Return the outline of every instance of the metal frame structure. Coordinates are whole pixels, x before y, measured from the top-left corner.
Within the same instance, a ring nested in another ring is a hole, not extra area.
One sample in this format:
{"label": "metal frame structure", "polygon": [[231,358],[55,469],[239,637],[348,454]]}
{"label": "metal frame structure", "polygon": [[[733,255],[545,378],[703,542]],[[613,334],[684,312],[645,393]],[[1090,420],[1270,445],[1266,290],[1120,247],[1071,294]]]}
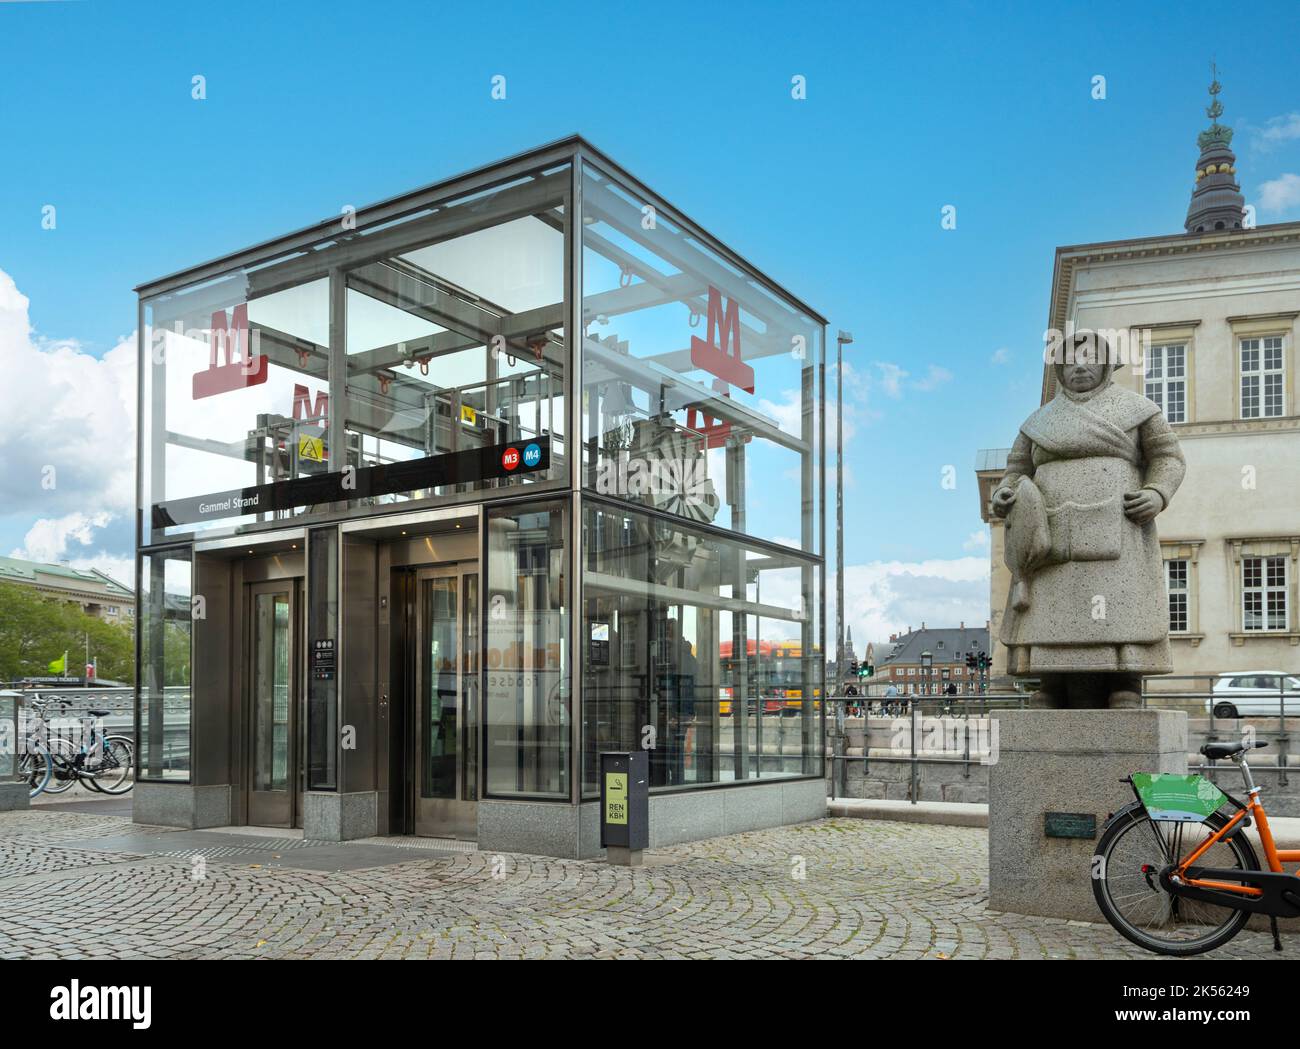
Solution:
{"label": "metal frame structure", "polygon": [[[805,480],[804,499],[812,499],[810,550],[793,551],[735,528],[682,520],[690,529],[775,554],[791,554],[826,584],[825,444],[825,318],[677,209],[585,139],[574,135],[357,210],[346,226],[336,217],[137,285],[141,360],[146,359],[146,308],[152,300],[186,289],[201,296],[206,287],[242,271],[261,294],[319,279],[328,279],[328,347],[319,347],[289,335],[264,331],[263,351],[273,358],[322,357],[334,409],[328,421],[329,448],[344,450],[347,420],[347,289],[360,273],[381,302],[403,298],[401,266],[366,275],[361,267],[537,211],[547,200],[562,199],[564,213],[548,219],[564,236],[563,295],[558,316],[550,306],[513,315],[487,302],[469,316],[457,289],[434,290],[436,309],[469,325],[480,345],[491,334],[520,340],[563,328],[563,368],[565,477],[520,486],[461,491],[379,507],[335,503],[298,517],[250,522],[228,537],[205,536],[203,531],[145,535],[145,425],[137,428],[137,595],[143,595],[143,558],[171,550],[190,550],[191,593],[197,592],[197,553],[216,548],[258,547],[291,530],[304,536],[320,528],[335,528],[338,579],[343,586],[343,536],[366,521],[431,519],[459,511],[477,515],[480,559],[480,638],[486,639],[487,515],[494,506],[562,500],[569,515],[566,585],[569,733],[568,804],[583,802],[582,669],[585,657],[582,541],[586,500],[609,501],[583,489],[583,363],[589,351],[600,356],[601,344],[584,339],[583,258],[587,212],[610,215],[609,200],[584,200],[584,172],[592,169],[654,208],[659,218],[679,227],[683,238],[723,261],[705,260],[721,277],[730,268],[788,309],[797,310],[821,328],[821,357],[806,394],[817,404],[815,439],[824,459]],[[805,441],[773,428],[743,405],[719,405],[719,418],[757,428],[773,442],[796,451],[807,449],[811,423],[805,421]],[[369,356],[365,370],[390,368],[402,359],[397,347],[382,347],[353,357]],[[486,719],[479,717],[478,798],[487,798]],[[669,380],[691,402],[712,394],[680,375]],[[449,331],[429,338],[430,354],[458,350],[458,338]],[[454,205],[467,208],[454,223],[418,223]],[[346,655],[340,650],[336,700],[342,725]],[[645,295],[675,301],[672,288],[661,279],[647,285]],[[144,401],[147,369],[140,367],[137,392],[142,415],[151,409]],[[336,790],[345,790],[345,755],[336,755]],[[823,608],[817,618],[817,638],[824,657],[827,626]],[[137,613],[137,682],[141,681],[142,616]],[[634,512],[669,519],[654,508],[629,503]],[[304,578],[301,607],[310,608],[311,594]],[[825,740],[825,701],[816,720]],[[747,785],[741,780],[710,785],[710,789]],[[140,719],[141,685],[136,686],[136,718]],[[824,776],[824,758],[817,771],[804,779]],[[480,681],[480,711],[487,695]],[[602,367],[618,361],[599,356]],[[553,343],[539,351],[549,357]],[[217,303],[222,291],[210,288]]]}

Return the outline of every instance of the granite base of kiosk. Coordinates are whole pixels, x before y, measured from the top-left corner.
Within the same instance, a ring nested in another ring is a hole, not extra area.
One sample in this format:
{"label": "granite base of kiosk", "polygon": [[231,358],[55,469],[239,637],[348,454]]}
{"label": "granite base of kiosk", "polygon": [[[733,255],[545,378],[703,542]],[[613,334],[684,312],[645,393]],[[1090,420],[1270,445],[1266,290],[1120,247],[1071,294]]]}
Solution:
{"label": "granite base of kiosk", "polygon": [[638,867],[642,861],[642,853],[649,845],[649,809],[648,756],[645,751],[605,752],[600,755],[601,813],[601,845],[605,848],[607,863]]}

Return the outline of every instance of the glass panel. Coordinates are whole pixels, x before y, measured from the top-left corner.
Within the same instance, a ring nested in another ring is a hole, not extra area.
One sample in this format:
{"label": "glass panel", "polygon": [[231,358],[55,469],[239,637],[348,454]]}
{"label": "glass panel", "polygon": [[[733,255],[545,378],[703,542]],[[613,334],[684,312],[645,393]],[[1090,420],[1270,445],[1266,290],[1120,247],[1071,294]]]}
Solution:
{"label": "glass panel", "polygon": [[647,506],[817,553],[820,540],[822,326],[708,249],[691,233],[652,209],[589,164],[583,170],[583,483],[601,495]]}
{"label": "glass panel", "polygon": [[423,715],[421,729],[424,760],[421,772],[421,796],[427,798],[457,798],[458,706],[459,665],[457,581],[455,577],[427,579],[422,586],[422,619],[425,627],[422,698]]}
{"label": "glass panel", "polygon": [[254,596],[253,687],[254,722],[253,770],[253,789],[259,791],[284,791],[289,789],[291,746],[291,697],[292,689],[290,601],[287,593],[259,593]]}
{"label": "glass panel", "polygon": [[506,186],[403,227],[392,251],[350,270],[347,276],[347,439],[349,463],[364,467],[545,438],[552,440],[550,469],[367,498],[364,503],[386,503],[563,477],[565,337],[565,229],[568,168]]}
{"label": "glass panel", "polygon": [[566,515],[562,504],[553,502],[522,507],[495,508],[488,513],[487,568],[484,600],[486,604],[486,666],[484,699],[486,782],[489,794],[567,797],[569,788],[569,711]]}
{"label": "glass panel", "polygon": [[212,506],[225,500],[204,501],[195,521],[179,501],[317,474],[330,469],[325,427],[328,413],[328,279],[285,285],[264,270],[241,270],[220,279],[149,300],[145,306],[142,478],[145,542],[168,534],[231,531],[241,524],[292,517],[303,510],[213,513]]}
{"label": "glass panel", "polygon": [[[323,505],[259,510],[225,498],[243,488],[340,472],[345,464],[372,466],[518,441],[551,445],[548,469],[518,469],[480,481],[484,467],[464,463],[465,482],[365,497],[369,502],[387,502],[565,477],[563,387],[567,352],[565,286],[570,167],[566,164],[424,210],[404,220],[349,232],[343,240],[324,240],[310,249],[145,300],[139,352],[143,383],[141,477],[145,543],[197,531],[218,535],[323,509]],[[331,332],[345,343],[346,369],[331,375]],[[330,448],[330,419],[342,410],[346,449]],[[325,272],[333,265],[341,276],[333,283]]]}
{"label": "glass panel", "polygon": [[1185,371],[1185,346],[1172,346],[1167,349],[1168,361],[1168,374],[1170,378],[1183,378]]}
{"label": "glass panel", "polygon": [[1162,364],[1164,348],[1159,346],[1153,346],[1147,358],[1146,374],[1148,378],[1162,378]]}
{"label": "glass panel", "polygon": [[583,630],[584,648],[584,791],[595,790],[599,753],[610,750],[649,749],[651,788],[678,788],[747,779],[817,775],[821,768],[823,663],[819,605],[821,567],[799,554],[778,555],[632,511],[589,503],[584,520]]}
{"label": "glass panel", "polygon": [[140,652],[139,715],[139,766],[141,779],[164,780],[188,780],[192,767],[190,754],[192,593],[190,553],[188,549],[143,555],[141,559],[138,627]]}

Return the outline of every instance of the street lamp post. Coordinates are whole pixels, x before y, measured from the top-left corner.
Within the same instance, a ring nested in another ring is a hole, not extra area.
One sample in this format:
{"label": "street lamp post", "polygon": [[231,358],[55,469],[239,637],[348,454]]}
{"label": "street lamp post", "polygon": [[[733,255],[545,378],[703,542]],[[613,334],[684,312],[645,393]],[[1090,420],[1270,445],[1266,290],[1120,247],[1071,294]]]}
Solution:
{"label": "street lamp post", "polygon": [[836,497],[836,541],[837,563],[836,598],[836,635],[837,647],[836,670],[836,695],[843,697],[844,661],[844,530],[843,507],[843,368],[843,347],[854,342],[851,333],[840,329],[837,335],[837,374],[836,378],[837,430]]}

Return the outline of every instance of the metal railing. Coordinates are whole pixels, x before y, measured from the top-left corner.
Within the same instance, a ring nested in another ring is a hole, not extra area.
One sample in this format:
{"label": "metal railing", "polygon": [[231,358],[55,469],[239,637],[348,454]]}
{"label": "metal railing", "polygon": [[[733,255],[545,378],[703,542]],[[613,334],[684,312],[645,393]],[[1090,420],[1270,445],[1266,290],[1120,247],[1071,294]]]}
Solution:
{"label": "metal railing", "polygon": [[[847,738],[841,701],[830,731],[831,752],[830,798],[835,801],[841,796],[848,796],[847,779],[849,764],[856,762],[862,763],[864,793],[872,762],[909,765],[908,800],[913,805],[920,801],[921,771],[922,766],[960,766],[964,780],[972,779],[972,766],[984,763],[979,753],[972,751],[969,722],[986,722],[986,735],[988,715],[999,709],[1018,709],[1024,706],[1024,696],[911,697],[906,713],[863,716],[863,754],[851,755],[845,752]],[[908,754],[871,754],[871,716],[893,717],[895,721],[907,720]],[[961,754],[944,755],[924,754],[919,747],[923,722],[938,722],[941,728],[947,720],[960,725]]]}
{"label": "metal railing", "polygon": [[[1000,710],[1026,708],[1029,693],[999,693],[978,694],[844,697],[831,700],[827,728],[830,768],[829,796],[833,800],[848,796],[848,770],[861,763],[864,799],[872,763],[909,765],[907,801],[918,803],[924,767],[961,766],[963,780],[972,780],[972,767],[983,763],[970,749],[971,732],[962,733],[966,744],[962,754],[936,755],[918,752],[918,723],[923,719],[981,720],[995,717]],[[1199,750],[1200,721],[1204,721],[1204,742],[1226,742],[1257,733],[1276,748],[1268,754],[1276,761],[1262,764],[1260,751],[1250,770],[1269,778],[1279,787],[1290,786],[1292,773],[1300,773],[1300,765],[1292,765],[1293,721],[1300,717],[1300,693],[1286,687],[1286,674],[1280,678],[1273,713],[1273,690],[1257,690],[1244,697],[1257,706],[1262,699],[1271,707],[1267,714],[1246,714],[1226,719],[1215,711],[1233,700],[1232,694],[1214,692],[1213,683],[1226,676],[1248,676],[1232,671],[1191,675],[1165,675],[1144,679],[1141,708],[1181,710],[1194,720],[1188,746],[1190,754]],[[908,753],[872,753],[870,719],[884,716],[908,721]],[[849,705],[862,710],[863,754],[848,754],[845,720]],[[1207,759],[1189,763],[1189,769],[1213,780],[1224,770],[1236,775],[1235,764]],[[1178,687],[1183,683],[1203,684],[1201,688]]]}
{"label": "metal railing", "polygon": [[[1257,729],[1267,735],[1268,742],[1276,744],[1276,764],[1250,764],[1252,774],[1275,775],[1278,787],[1290,785],[1291,732],[1289,722],[1300,716],[1300,693],[1286,687],[1286,674],[1279,675],[1276,693],[1271,689],[1256,689],[1247,694],[1215,693],[1213,683],[1224,677],[1273,677],[1228,671],[1192,675],[1167,675],[1143,679],[1142,703],[1143,709],[1169,709],[1186,711],[1192,717],[1204,717],[1208,723],[1205,742],[1230,742],[1244,735],[1254,735]],[[1239,715],[1234,718],[1221,717],[1215,712],[1225,706],[1241,706],[1246,701],[1271,705],[1276,694],[1277,713]],[[1214,781],[1216,772],[1225,769],[1235,771],[1235,764],[1208,760],[1197,764],[1189,764],[1189,771],[1202,773]],[[1209,689],[1183,689],[1164,687],[1178,682],[1199,682],[1210,681]],[[1275,732],[1269,723],[1276,723]]]}

